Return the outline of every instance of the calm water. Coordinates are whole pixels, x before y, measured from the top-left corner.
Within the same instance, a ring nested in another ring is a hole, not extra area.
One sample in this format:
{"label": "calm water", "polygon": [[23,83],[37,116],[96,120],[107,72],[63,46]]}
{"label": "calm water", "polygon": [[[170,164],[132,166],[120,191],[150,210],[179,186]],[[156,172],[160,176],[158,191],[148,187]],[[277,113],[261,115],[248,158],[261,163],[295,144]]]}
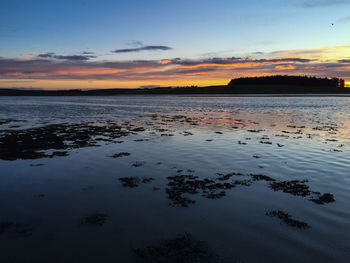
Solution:
{"label": "calm water", "polygon": [[[224,259],[237,257],[247,262],[350,262],[350,98],[333,97],[212,97],[121,96],[111,97],[0,97],[0,120],[17,120],[0,125],[0,135],[12,131],[60,123],[79,123],[92,122],[101,125],[110,121],[144,127],[145,131],[134,133],[120,139],[124,143],[100,142],[100,147],[89,147],[70,149],[69,156],[9,161],[0,159],[0,221],[7,221],[30,226],[32,233],[27,236],[19,235],[11,227],[0,232],[0,262],[133,262],[135,258],[131,248],[142,248],[186,232],[203,241],[214,251]],[[197,202],[185,207],[172,207],[165,191],[169,182],[166,177],[184,173],[189,169],[200,178],[214,178],[220,173],[264,174],[280,181],[299,180],[307,179],[311,190],[334,195],[335,202],[320,205],[310,201],[308,197],[295,196],[281,191],[273,191],[265,181],[253,182],[251,186],[238,186],[226,191],[226,196],[215,200],[204,198],[201,194],[187,195]],[[277,218],[265,215],[271,210],[283,210],[297,219],[308,223],[312,228],[300,229],[289,226]],[[123,187],[118,178],[130,176],[153,177],[155,181],[133,188]],[[80,223],[85,217],[95,213],[107,213],[108,217],[102,226],[92,226]],[[110,157],[118,152],[130,152],[130,156],[115,158]],[[136,161],[144,165],[138,167],[132,166]]]}

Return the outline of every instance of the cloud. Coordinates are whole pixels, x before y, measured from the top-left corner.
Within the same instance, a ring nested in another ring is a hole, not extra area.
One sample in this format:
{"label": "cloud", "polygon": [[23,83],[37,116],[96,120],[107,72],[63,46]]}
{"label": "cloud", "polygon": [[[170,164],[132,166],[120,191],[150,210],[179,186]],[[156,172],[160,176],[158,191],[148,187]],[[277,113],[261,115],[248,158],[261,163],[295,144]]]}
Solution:
{"label": "cloud", "polygon": [[203,60],[176,60],[171,63],[181,65],[182,68],[189,68],[206,67],[210,67],[214,66],[219,67],[242,67],[252,65],[274,64],[285,63],[308,63],[312,61],[310,59],[298,58],[283,58],[261,59],[253,59],[245,58],[243,59],[239,57],[233,57],[229,58],[211,58]]}
{"label": "cloud", "polygon": [[288,50],[272,51],[274,52],[265,53],[265,56],[272,57],[301,57],[309,59],[335,60],[344,58],[347,54],[349,54],[350,49],[350,45],[346,45],[342,46],[330,46],[311,49],[304,49]]}
{"label": "cloud", "polygon": [[62,60],[79,61],[86,61],[93,58],[96,58],[96,56],[88,55],[85,54],[89,54],[92,52],[84,52],[82,53],[86,55],[56,55],[56,54],[52,52],[49,52],[47,53],[40,54],[36,57],[42,58],[46,58]]}
{"label": "cloud", "polygon": [[274,67],[277,69],[280,70],[293,70],[297,68],[293,65],[278,65]]}
{"label": "cloud", "polygon": [[343,17],[337,20],[337,22],[343,23],[350,22],[350,16],[346,16],[348,17]]}
{"label": "cloud", "polygon": [[22,57],[26,59],[29,59],[37,57],[38,53],[34,52],[29,52],[31,53],[25,53],[21,54]]}
{"label": "cloud", "polygon": [[37,55],[37,57],[42,58],[53,58],[55,54],[56,53],[50,52],[46,53],[45,53]]}
{"label": "cloud", "polygon": [[132,40],[134,41],[127,42],[126,45],[131,46],[135,46],[139,47],[143,46],[143,43],[141,41],[137,40]]}
{"label": "cloud", "polygon": [[42,54],[31,58],[8,58],[0,57],[0,80],[32,79],[39,80],[83,80],[87,81],[96,80],[127,82],[138,81],[147,85],[152,81],[179,81],[207,79],[229,79],[235,76],[257,76],[273,74],[279,74],[283,71],[289,74],[300,75],[308,75],[350,78],[350,60],[347,54],[350,46],[319,48],[315,50],[288,50],[276,52],[266,53],[264,58],[260,56],[242,57],[215,57],[202,59],[166,58],[159,60],[131,60],[119,61],[92,60],[79,55],[61,56],[51,52]]}
{"label": "cloud", "polygon": [[57,55],[53,57],[56,59],[64,60],[79,61],[84,61],[88,60],[92,58],[96,58],[96,56],[86,55],[71,55],[65,56],[61,55]]}
{"label": "cloud", "polygon": [[29,60],[7,59],[0,59],[0,78],[35,79],[72,79],[89,80],[93,79],[98,80],[129,80],[166,79],[207,76],[229,78],[235,72],[258,72],[262,70],[271,71],[276,71],[275,66],[282,65],[286,68],[290,64],[295,66],[299,64],[308,64],[310,60],[299,58],[287,58],[265,59],[245,59],[233,57],[229,58],[210,58],[203,60],[174,59],[162,60],[167,63],[160,63],[160,61],[154,60],[124,61],[103,61],[99,62],[95,61],[77,60],[57,60],[37,59]]}
{"label": "cloud", "polygon": [[143,46],[138,48],[122,49],[118,49],[111,52],[116,53],[128,53],[132,52],[149,51],[163,51],[170,50],[173,48],[166,46]]}
{"label": "cloud", "polygon": [[343,5],[350,4],[350,1],[348,0],[308,0],[303,3],[303,7],[307,8],[322,7],[338,5]]}

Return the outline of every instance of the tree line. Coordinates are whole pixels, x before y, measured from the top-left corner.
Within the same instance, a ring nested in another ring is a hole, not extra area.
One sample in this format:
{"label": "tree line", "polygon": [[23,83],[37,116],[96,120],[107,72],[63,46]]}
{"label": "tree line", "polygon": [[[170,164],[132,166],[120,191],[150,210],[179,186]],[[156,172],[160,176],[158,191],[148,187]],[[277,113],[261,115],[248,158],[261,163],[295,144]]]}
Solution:
{"label": "tree line", "polygon": [[305,86],[312,86],[331,87],[344,88],[344,83],[345,85],[344,79],[336,78],[318,78],[314,76],[300,76],[278,75],[273,76],[251,77],[246,77],[236,78],[231,80],[228,85],[230,86],[241,85],[282,85]]}

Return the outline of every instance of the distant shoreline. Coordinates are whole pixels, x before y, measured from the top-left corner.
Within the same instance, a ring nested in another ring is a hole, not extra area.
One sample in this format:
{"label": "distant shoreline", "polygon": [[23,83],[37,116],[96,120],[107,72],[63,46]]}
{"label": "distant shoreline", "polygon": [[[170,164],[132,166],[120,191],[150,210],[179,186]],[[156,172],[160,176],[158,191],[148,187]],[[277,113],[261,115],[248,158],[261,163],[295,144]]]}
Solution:
{"label": "distant shoreline", "polygon": [[180,97],[350,97],[350,93],[346,93],[340,94],[336,93],[314,94],[307,93],[303,94],[225,94],[211,94],[205,95],[207,94],[200,95],[202,94],[194,95],[177,95]]}
{"label": "distant shoreline", "polygon": [[196,87],[185,87],[173,88],[169,87],[149,89],[112,89],[90,90],[39,90],[7,89],[0,89],[0,96],[109,96],[132,95],[170,95],[193,96],[235,96],[247,96],[251,97],[256,96],[271,96],[275,97],[280,96],[286,97],[287,96],[340,96],[338,97],[350,96],[350,88],[319,87],[297,86],[285,86],[241,85],[236,87],[222,86]]}
{"label": "distant shoreline", "polygon": [[195,86],[177,87],[156,87],[152,88],[122,89],[105,89],[83,90],[76,89],[70,90],[29,90],[17,88],[0,89],[0,96],[102,96],[125,95],[206,95],[245,96],[252,95],[287,96],[293,94],[304,95],[328,94],[344,96],[346,94],[350,94],[350,88],[344,87],[344,80],[336,78],[321,78],[302,76],[288,76],[278,75],[276,76],[252,77],[232,79],[228,85],[223,85],[200,87]]}

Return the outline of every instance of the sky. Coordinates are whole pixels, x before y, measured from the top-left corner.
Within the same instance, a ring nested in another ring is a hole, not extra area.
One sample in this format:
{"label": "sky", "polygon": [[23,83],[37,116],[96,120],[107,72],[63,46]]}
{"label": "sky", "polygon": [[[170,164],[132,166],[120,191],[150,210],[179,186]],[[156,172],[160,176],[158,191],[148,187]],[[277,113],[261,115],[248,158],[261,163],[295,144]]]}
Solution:
{"label": "sky", "polygon": [[236,77],[271,75],[308,75],[322,77],[341,77],[350,86],[350,0],[181,0],[166,1],[162,0],[98,0],[62,0],[58,1],[44,0],[0,0],[0,89],[10,87],[56,89],[135,88],[149,86],[221,85]]}

